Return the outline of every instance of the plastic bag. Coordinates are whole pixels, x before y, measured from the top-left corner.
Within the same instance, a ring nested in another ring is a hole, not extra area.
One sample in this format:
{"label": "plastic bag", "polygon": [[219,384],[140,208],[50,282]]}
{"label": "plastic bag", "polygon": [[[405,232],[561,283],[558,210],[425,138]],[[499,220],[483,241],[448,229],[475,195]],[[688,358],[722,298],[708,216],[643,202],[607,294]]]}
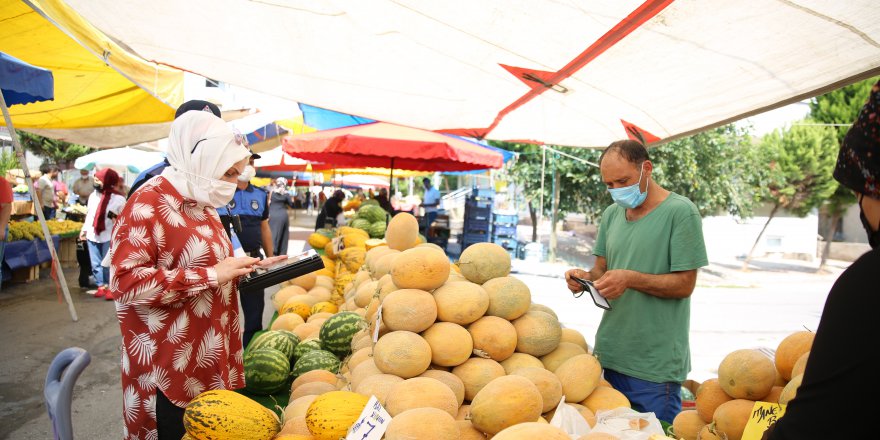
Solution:
{"label": "plastic bag", "polygon": [[565,403],[565,396],[563,395],[560,402],[555,411],[550,423],[551,425],[559,428],[566,432],[572,439],[576,439],[590,432],[591,428],[587,422],[576,408]]}
{"label": "plastic bag", "polygon": [[652,435],[656,435],[665,436],[662,426],[653,412],[640,413],[630,408],[622,407],[611,410],[601,410],[596,413],[596,422],[591,431],[611,434],[616,436],[621,440],[650,440]]}
{"label": "plastic bag", "polygon": [[344,213],[341,213],[336,216],[336,226],[338,227],[347,225],[347,221],[345,216]]}

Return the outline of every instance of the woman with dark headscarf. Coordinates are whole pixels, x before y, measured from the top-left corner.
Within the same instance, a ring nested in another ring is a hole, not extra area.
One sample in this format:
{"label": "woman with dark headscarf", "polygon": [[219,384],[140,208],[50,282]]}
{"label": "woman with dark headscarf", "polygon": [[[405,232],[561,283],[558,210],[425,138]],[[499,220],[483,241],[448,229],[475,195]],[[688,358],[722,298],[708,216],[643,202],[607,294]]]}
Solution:
{"label": "woman with dark headscarf", "polygon": [[274,251],[274,255],[287,255],[289,236],[289,223],[288,208],[293,208],[294,206],[288,191],[287,184],[287,180],[283,177],[278,177],[271,189],[269,209],[269,225],[273,242]]}
{"label": "woman with dark headscarf", "polygon": [[342,211],[342,201],[344,200],[345,196],[342,190],[336,190],[333,194],[324,204],[317,216],[315,230],[326,227],[328,224],[333,227],[337,226],[337,217]]}
{"label": "woman with dark headscarf", "polygon": [[90,194],[87,204],[87,213],[80,234],[80,240],[87,240],[91,268],[97,287],[94,297],[112,300],[111,296],[107,295],[109,291],[110,275],[108,267],[103,267],[101,263],[109,251],[111,239],[111,233],[116,216],[121,212],[126,202],[121,190],[121,180],[117,172],[108,167],[97,172],[93,179],[95,191]]}

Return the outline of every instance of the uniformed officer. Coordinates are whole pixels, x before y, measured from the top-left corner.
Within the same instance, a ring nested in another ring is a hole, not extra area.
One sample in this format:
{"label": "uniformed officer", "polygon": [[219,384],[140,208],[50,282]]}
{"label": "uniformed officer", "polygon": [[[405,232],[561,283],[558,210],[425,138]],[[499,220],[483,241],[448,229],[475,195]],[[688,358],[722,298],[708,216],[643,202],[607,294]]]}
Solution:
{"label": "uniformed officer", "polygon": [[[242,250],[250,256],[260,258],[273,256],[273,245],[271,233],[269,226],[269,205],[267,192],[250,184],[250,180],[255,174],[254,161],[259,155],[253,154],[243,173],[238,178],[238,187],[233,198],[228,205],[228,215],[233,219],[232,224],[236,226],[235,232],[241,244]],[[241,288],[240,293],[241,305],[245,321],[243,333],[243,346],[246,347],[253,335],[262,329],[264,302],[264,289],[255,289]],[[221,215],[227,213],[217,210]],[[260,254],[261,247],[265,255]]]}

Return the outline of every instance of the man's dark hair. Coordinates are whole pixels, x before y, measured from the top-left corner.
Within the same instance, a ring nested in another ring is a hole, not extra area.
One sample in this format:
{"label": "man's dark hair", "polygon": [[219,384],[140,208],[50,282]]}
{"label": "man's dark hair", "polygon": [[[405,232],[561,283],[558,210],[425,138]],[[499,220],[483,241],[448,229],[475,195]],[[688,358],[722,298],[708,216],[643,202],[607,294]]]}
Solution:
{"label": "man's dark hair", "polygon": [[200,111],[209,111],[218,117],[222,117],[220,109],[217,105],[207,101],[201,100],[191,100],[182,104],[175,112],[175,119],[186,112],[191,110]]}
{"label": "man's dark hair", "polygon": [[422,179],[423,184],[431,184],[431,179],[427,177],[426,177]]}
{"label": "man's dark hair", "polygon": [[634,140],[620,140],[612,143],[604,150],[599,159],[599,165],[608,153],[616,153],[629,162],[638,165],[647,160],[649,160],[647,149],[642,143]]}
{"label": "man's dark hair", "polygon": [[41,164],[39,171],[43,174],[47,174],[56,171],[60,170],[59,169],[56,165],[52,164],[43,164],[42,166]]}

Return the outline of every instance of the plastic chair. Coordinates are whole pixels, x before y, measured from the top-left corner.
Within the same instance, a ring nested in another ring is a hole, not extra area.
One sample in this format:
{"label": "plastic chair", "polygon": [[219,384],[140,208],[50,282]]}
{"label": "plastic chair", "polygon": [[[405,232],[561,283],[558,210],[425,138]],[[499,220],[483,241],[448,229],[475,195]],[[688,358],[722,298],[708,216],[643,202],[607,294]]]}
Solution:
{"label": "plastic chair", "polygon": [[50,365],[47,375],[44,388],[44,395],[50,420],[52,421],[54,436],[54,440],[73,440],[73,433],[71,416],[72,396],[73,388],[78,377],[91,360],[90,354],[84,349],[77,347],[68,347],[57,354]]}

